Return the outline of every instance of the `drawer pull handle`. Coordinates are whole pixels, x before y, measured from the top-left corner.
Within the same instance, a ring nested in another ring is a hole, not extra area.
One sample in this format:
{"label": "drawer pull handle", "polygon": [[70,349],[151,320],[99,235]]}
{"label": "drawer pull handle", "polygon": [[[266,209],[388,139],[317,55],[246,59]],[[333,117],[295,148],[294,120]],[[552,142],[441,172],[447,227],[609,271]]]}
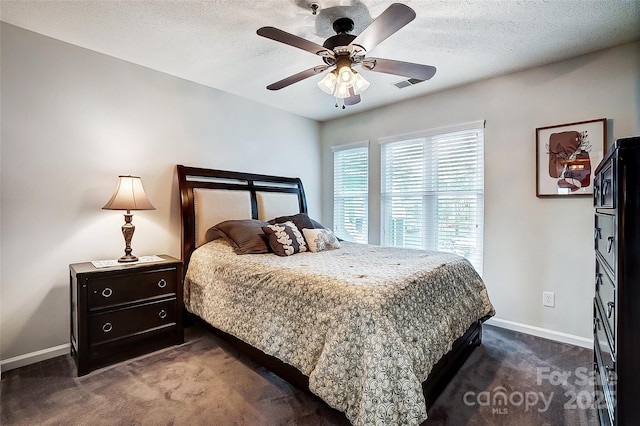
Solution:
{"label": "drawer pull handle", "polygon": [[608,303],[607,301],[607,317],[610,318],[611,318],[612,313],[615,306],[615,304],[613,301],[609,301]]}
{"label": "drawer pull handle", "polygon": [[157,284],[159,288],[165,288],[167,284],[166,280],[164,279],[160,279]]}
{"label": "drawer pull handle", "polygon": [[608,240],[607,249],[607,253],[610,253],[612,249],[614,240],[614,237],[612,236],[610,236],[606,239]]}
{"label": "drawer pull handle", "polygon": [[596,289],[599,290],[599,289],[602,284],[602,274],[598,273],[596,273]]}
{"label": "drawer pull handle", "polygon": [[103,289],[102,293],[101,293],[103,297],[107,298],[111,296],[113,293],[112,289],[108,288]]}
{"label": "drawer pull handle", "polygon": [[165,319],[167,316],[167,312],[163,309],[159,312],[159,316],[161,319]]}
{"label": "drawer pull handle", "polygon": [[605,196],[607,195],[609,186],[610,185],[610,181],[608,180],[604,180],[602,190],[602,195]]}
{"label": "drawer pull handle", "polygon": [[111,331],[113,328],[112,324],[108,322],[102,326],[102,328],[103,332],[107,333]]}

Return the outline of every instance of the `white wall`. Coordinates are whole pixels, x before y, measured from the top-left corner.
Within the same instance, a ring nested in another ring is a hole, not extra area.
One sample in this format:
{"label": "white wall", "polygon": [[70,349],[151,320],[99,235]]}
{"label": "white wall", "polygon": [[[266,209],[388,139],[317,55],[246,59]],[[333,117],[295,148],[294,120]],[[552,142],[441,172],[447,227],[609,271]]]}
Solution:
{"label": "white wall", "polygon": [[180,257],[180,218],[175,164],[301,177],[304,183],[311,214],[318,216],[320,211],[320,152],[318,124],[313,121],[139,66],[45,37],[2,23],[1,28],[1,203],[0,359],[5,360],[69,343],[68,264],[90,260],[116,258],[123,254],[124,242],[120,229],[124,219],[121,212],[101,210],[115,188],[118,174],[140,175],[155,211],[134,212],[136,230],[132,244],[135,255],[164,254]]}
{"label": "white wall", "polygon": [[[591,335],[591,300],[594,291],[593,212],[591,199],[537,199],[535,193],[535,129],[539,127],[602,118],[608,118],[608,141],[640,134],[640,43],[636,42],[597,53],[445,91],[322,124],[321,139],[323,146],[323,219],[326,224],[332,224],[332,146],[370,139],[370,243],[379,243],[380,225],[379,199],[380,183],[378,138],[438,127],[485,119],[485,218],[484,279],[500,319],[589,339]],[[556,292],[556,308],[542,307],[542,291]]]}

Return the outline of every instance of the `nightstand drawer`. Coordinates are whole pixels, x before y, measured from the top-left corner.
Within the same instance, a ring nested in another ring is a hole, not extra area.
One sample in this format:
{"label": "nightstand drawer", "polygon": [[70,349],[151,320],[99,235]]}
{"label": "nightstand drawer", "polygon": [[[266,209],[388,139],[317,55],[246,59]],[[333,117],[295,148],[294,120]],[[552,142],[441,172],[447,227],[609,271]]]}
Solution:
{"label": "nightstand drawer", "polygon": [[98,278],[92,278],[88,280],[88,306],[90,310],[132,302],[176,293],[176,268],[169,268],[165,269],[141,273],[123,274],[123,275]]}
{"label": "nightstand drawer", "polygon": [[175,325],[177,316],[176,307],[176,298],[159,301],[92,315],[89,316],[89,334],[90,338],[89,345],[93,345],[137,334],[143,333],[152,329]]}

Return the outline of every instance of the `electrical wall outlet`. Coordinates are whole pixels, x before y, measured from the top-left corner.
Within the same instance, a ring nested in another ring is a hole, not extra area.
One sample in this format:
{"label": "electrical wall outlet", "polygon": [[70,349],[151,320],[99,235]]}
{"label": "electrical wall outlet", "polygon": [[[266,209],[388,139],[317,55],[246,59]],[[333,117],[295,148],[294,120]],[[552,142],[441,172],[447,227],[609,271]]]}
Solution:
{"label": "electrical wall outlet", "polygon": [[543,300],[542,302],[543,306],[554,307],[555,307],[555,295],[553,292],[549,292],[545,291],[544,293],[543,291]]}

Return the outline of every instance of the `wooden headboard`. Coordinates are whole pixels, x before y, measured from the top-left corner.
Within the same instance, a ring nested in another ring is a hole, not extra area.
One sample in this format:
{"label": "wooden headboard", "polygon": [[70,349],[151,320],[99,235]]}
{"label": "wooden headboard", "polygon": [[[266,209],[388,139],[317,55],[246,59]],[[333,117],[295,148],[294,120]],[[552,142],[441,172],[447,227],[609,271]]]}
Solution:
{"label": "wooden headboard", "polygon": [[281,216],[308,212],[303,186],[300,178],[293,178],[200,168],[177,165],[178,179],[181,203],[182,233],[182,257],[185,272],[192,253],[197,247],[205,242],[204,237],[207,229],[225,220],[236,219],[257,219],[266,221]]}

